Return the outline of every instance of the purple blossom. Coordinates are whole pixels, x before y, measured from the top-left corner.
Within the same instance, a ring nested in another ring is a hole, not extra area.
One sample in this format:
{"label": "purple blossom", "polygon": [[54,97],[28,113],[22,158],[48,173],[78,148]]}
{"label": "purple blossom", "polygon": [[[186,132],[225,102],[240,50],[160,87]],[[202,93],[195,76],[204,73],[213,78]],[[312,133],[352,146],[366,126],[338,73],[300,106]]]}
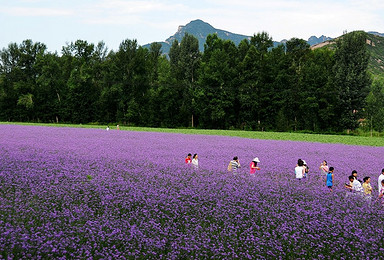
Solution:
{"label": "purple blossom", "polygon": [[[120,131],[5,125],[0,125],[0,258],[101,258],[105,259],[126,258],[243,258],[247,259],[290,258],[352,258],[377,259],[384,255],[383,242],[384,232],[381,206],[373,201],[371,206],[360,197],[347,197],[343,186],[352,170],[357,170],[360,178],[371,176],[375,197],[377,193],[377,178],[383,167],[384,147],[349,146],[345,145],[248,139],[232,137]],[[335,170],[334,192],[330,193],[320,179],[319,165],[324,158]],[[309,178],[297,182],[293,170],[298,158],[305,159],[310,168]],[[184,166],[184,158],[188,152],[199,154],[199,170]],[[242,165],[236,176],[227,171],[228,162],[236,155]],[[256,172],[256,178],[249,177],[249,163],[255,156],[259,157],[261,170]]]}

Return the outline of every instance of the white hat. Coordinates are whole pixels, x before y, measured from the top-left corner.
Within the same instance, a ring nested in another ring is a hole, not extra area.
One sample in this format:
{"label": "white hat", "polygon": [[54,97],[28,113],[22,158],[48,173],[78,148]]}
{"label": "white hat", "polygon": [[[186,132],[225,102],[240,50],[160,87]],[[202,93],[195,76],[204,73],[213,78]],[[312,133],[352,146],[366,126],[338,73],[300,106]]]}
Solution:
{"label": "white hat", "polygon": [[302,160],[304,165],[306,165],[306,161],[304,160]]}
{"label": "white hat", "polygon": [[258,163],[260,162],[260,161],[258,157],[256,157],[251,161],[254,161]]}

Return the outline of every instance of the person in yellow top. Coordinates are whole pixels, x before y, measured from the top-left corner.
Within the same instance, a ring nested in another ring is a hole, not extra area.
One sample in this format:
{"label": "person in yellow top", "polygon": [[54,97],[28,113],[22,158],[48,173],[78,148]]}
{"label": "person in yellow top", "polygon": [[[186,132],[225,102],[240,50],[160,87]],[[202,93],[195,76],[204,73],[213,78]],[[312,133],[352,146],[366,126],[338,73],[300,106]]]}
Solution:
{"label": "person in yellow top", "polygon": [[365,177],[364,179],[363,177],[363,182],[362,186],[364,190],[364,197],[366,200],[369,206],[371,206],[372,200],[372,188],[370,184],[370,177]]}
{"label": "person in yellow top", "polygon": [[370,184],[370,179],[371,179],[370,177],[366,177],[363,179],[363,183],[362,186],[364,190],[364,194],[367,196],[371,196],[372,190],[372,188]]}

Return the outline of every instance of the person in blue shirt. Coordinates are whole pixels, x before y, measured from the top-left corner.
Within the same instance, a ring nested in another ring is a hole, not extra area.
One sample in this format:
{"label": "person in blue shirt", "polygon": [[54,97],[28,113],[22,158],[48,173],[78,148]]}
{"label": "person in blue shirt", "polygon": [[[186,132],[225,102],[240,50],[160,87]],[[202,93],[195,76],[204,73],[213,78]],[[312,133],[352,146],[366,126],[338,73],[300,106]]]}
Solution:
{"label": "person in blue shirt", "polygon": [[333,171],[334,173],[334,167],[330,167],[326,177],[326,185],[332,193],[332,189],[334,177]]}

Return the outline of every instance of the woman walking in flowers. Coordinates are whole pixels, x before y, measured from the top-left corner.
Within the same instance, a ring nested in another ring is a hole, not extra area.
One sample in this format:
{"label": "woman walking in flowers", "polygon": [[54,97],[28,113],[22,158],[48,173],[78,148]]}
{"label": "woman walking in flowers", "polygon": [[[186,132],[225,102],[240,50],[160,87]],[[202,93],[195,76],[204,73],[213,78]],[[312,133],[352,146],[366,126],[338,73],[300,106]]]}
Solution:
{"label": "woman walking in flowers", "polygon": [[260,170],[260,167],[257,166],[257,163],[261,162],[260,161],[258,157],[255,157],[250,164],[250,175],[253,177],[255,177],[256,170]]}
{"label": "woman walking in flowers", "polygon": [[323,161],[320,166],[319,168],[320,170],[320,174],[321,176],[320,177],[322,182],[324,180],[324,176],[326,178],[328,171],[329,170],[328,165],[326,160],[323,160]]}

